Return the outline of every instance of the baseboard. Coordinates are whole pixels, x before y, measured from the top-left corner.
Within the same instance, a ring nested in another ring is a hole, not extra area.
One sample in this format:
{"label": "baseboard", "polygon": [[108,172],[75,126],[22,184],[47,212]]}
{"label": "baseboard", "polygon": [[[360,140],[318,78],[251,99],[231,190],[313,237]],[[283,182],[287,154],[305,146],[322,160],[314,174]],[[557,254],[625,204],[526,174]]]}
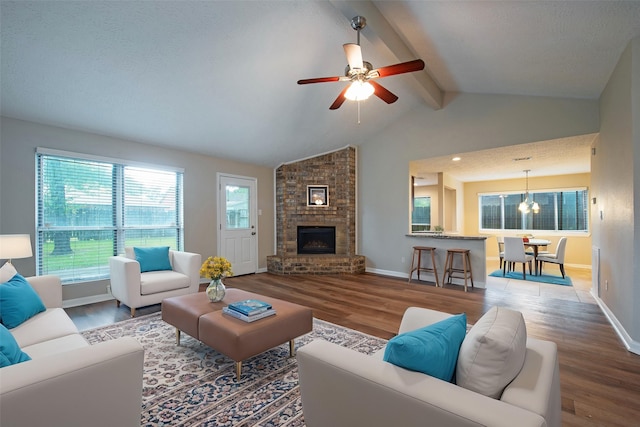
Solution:
{"label": "baseboard", "polygon": [[640,342],[634,340],[626,331],[624,327],[618,320],[614,314],[602,300],[596,295],[591,290],[591,294],[596,301],[614,329],[622,341],[628,351],[640,355]]}
{"label": "baseboard", "polygon": [[110,294],[104,294],[94,295],[86,297],[79,298],[67,300],[64,300],[62,306],[63,308],[67,308],[85,305],[100,302],[111,300],[114,300],[114,297]]}
{"label": "baseboard", "polygon": [[590,264],[584,265],[586,264],[565,264],[565,267],[573,268],[578,269],[583,269],[592,270],[592,266]]}
{"label": "baseboard", "polygon": [[394,271],[377,269],[373,268],[365,268],[365,272],[370,273],[393,277],[404,278],[408,279],[408,273],[398,272]]}

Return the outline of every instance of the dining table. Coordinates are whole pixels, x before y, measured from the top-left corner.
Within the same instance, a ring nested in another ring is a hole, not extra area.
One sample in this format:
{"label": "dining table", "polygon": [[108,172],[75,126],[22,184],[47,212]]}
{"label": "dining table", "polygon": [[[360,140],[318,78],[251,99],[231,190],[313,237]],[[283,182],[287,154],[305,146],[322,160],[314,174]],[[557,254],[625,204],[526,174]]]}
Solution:
{"label": "dining table", "polygon": [[537,259],[540,247],[546,247],[551,244],[551,240],[542,239],[531,238],[527,239],[523,239],[523,243],[526,248],[532,248],[534,253],[535,267],[535,275],[538,275],[538,263]]}

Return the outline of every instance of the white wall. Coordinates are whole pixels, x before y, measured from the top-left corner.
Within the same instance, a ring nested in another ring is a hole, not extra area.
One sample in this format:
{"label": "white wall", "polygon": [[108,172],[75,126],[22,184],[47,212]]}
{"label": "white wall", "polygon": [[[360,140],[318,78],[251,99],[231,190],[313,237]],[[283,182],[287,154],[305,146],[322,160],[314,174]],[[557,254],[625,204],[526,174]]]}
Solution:
{"label": "white wall", "polygon": [[634,260],[633,264],[634,268],[634,280],[629,282],[627,288],[631,302],[631,309],[633,313],[633,322],[629,327],[631,336],[634,341],[633,346],[633,350],[636,354],[640,354],[640,308],[640,279],[640,261],[640,232],[636,233],[635,230],[640,230],[640,37],[633,40],[631,44],[632,48],[632,86],[631,90],[632,128],[632,140],[634,164],[633,176],[634,222],[633,228],[634,232]]}
{"label": "white wall", "polygon": [[442,173],[444,189],[445,201],[445,207],[444,212],[445,218],[444,222],[445,226],[445,231],[450,232],[454,232],[460,234],[464,234],[464,183],[447,174]]}
{"label": "white wall", "polygon": [[596,197],[597,204],[592,206],[593,246],[600,248],[600,303],[626,344],[633,351],[640,354],[640,276],[640,233],[634,233],[640,225],[640,184],[640,38],[635,38],[624,51],[600,99],[600,137],[595,145],[596,153],[592,158],[592,197]]}
{"label": "white wall", "polygon": [[[154,164],[185,168],[184,178],[185,250],[198,253],[204,257],[217,254],[217,231],[216,173],[220,172],[258,178],[258,209],[262,209],[262,214],[258,219],[258,236],[259,268],[266,268],[266,256],[273,254],[274,242],[274,180],[273,169],[230,161],[183,151],[166,149],[108,137],[2,117],[0,135],[0,234],[27,233],[31,235],[33,244],[35,236],[35,147],[43,147]],[[105,293],[107,281],[64,286],[64,300],[87,297]],[[13,261],[17,268],[24,276],[35,275],[35,258]]]}
{"label": "white wall", "polygon": [[360,253],[366,256],[368,271],[383,270],[408,274],[409,266],[406,261],[411,259],[411,239],[405,236],[408,231],[408,206],[409,190],[406,186],[410,160],[434,157],[597,132],[599,127],[598,101],[589,100],[576,100],[536,97],[461,94],[448,99],[444,109],[436,111],[426,106],[416,110],[372,138],[361,143],[358,150],[359,192],[359,236],[358,245]]}

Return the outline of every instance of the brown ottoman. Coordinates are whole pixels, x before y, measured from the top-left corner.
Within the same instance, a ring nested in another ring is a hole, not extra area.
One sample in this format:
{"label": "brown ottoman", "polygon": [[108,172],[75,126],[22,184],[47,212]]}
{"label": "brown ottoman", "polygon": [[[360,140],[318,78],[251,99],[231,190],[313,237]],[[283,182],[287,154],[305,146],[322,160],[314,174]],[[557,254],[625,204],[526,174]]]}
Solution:
{"label": "brown ottoman", "polygon": [[[295,356],[294,339],[312,330],[312,312],[310,308],[284,301],[237,289],[227,289],[224,300],[217,303],[211,303],[203,292],[165,299],[162,303],[162,320],[176,327],[176,339],[179,346],[180,330],[197,339],[230,358],[236,362],[236,378],[240,380],[242,365],[242,361],[288,341],[290,345],[290,356]],[[230,303],[246,299],[258,299],[271,304],[277,314],[249,323],[223,314],[221,309]]]}
{"label": "brown ottoman", "polygon": [[220,310],[226,305],[221,302],[215,303],[211,303],[204,293],[200,292],[176,297],[167,298],[162,301],[161,311],[163,321],[176,327],[176,344],[180,345],[180,332],[182,331],[195,338],[198,339],[198,326],[200,316],[215,310]]}

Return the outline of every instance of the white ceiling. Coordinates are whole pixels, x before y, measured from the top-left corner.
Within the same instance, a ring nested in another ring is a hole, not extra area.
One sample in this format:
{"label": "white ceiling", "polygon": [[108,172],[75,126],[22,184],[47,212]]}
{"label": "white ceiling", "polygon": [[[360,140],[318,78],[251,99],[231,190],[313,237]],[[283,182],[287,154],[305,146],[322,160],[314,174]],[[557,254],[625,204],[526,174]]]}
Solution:
{"label": "white ceiling", "polygon": [[[471,153],[461,153],[454,156],[445,156],[413,161],[410,165],[410,174],[415,177],[416,185],[434,185],[438,182],[437,173],[443,172],[461,182],[492,181],[490,180],[522,178],[526,176],[524,170],[529,170],[529,177],[586,173],[590,172],[591,147],[598,134],[590,134],[578,136],[478,151]],[[459,158],[454,162],[453,157]]]}
{"label": "white ceiling", "polygon": [[[1,113],[5,116],[270,166],[332,150],[355,142],[359,143],[419,105],[436,105],[424,94],[431,78],[444,91],[567,97],[598,99],[622,51],[633,37],[640,37],[640,1],[366,1],[360,2],[316,1],[1,1]],[[378,67],[421,57],[426,63],[426,71],[378,80],[401,99],[390,106],[375,98],[361,105],[362,124],[356,124],[356,104],[348,102],[335,112],[328,109],[345,82],[298,86],[297,79],[341,75],[346,64],[341,44],[357,40],[348,20],[357,13],[365,16],[370,24],[363,30],[361,43],[365,59]]]}

